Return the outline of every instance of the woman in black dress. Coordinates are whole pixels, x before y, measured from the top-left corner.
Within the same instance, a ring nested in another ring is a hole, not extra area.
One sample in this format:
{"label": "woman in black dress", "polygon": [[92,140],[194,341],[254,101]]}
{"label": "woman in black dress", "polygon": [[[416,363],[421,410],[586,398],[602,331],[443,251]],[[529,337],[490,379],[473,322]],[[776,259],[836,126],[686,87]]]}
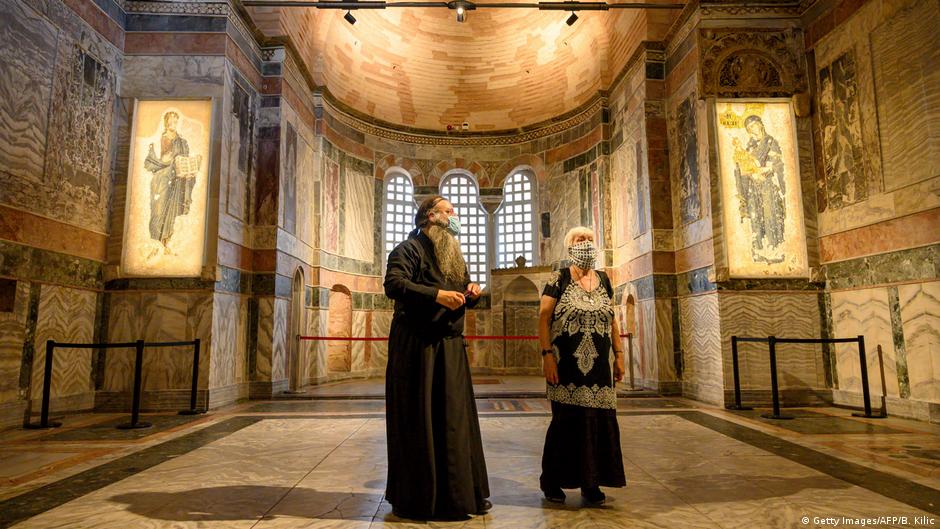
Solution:
{"label": "woman in black dress", "polygon": [[617,398],[613,382],[622,380],[624,372],[623,353],[611,299],[613,294],[609,279],[604,272],[594,270],[596,255],[593,230],[579,226],[569,231],[564,240],[572,266],[555,272],[543,290],[540,305],[539,336],[543,359],[543,370],[548,384],[547,395],[552,407],[552,420],[547,432],[542,461],[541,489],[550,502],[565,502],[564,488],[580,488],[586,503],[593,505],[603,504],[606,498],[599,486],[621,487],[626,485],[616,413]]}

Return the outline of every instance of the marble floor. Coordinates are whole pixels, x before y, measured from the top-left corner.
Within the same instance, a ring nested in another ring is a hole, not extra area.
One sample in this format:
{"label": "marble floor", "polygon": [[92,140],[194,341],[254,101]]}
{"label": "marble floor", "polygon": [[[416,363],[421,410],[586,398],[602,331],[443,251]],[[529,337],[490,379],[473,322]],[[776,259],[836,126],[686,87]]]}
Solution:
{"label": "marble floor", "polygon": [[48,431],[8,430],[0,435],[0,527],[35,528],[303,528],[438,527],[526,529],[569,528],[829,527],[863,523],[869,527],[940,527],[940,426],[900,419],[867,420],[852,417],[849,410],[833,408],[791,410],[799,416],[787,424],[707,406],[680,398],[621,398],[618,413],[628,487],[606,490],[612,502],[597,508],[583,507],[577,491],[569,491],[565,505],[544,504],[537,488],[541,450],[550,415],[544,399],[489,398],[477,400],[494,508],[486,515],[455,522],[418,522],[395,518],[383,496],[386,475],[384,405],[379,399],[252,401],[183,420],[170,414],[146,414],[154,426],[150,430],[130,432],[113,428],[124,417],[113,414],[66,415],[62,428]]}

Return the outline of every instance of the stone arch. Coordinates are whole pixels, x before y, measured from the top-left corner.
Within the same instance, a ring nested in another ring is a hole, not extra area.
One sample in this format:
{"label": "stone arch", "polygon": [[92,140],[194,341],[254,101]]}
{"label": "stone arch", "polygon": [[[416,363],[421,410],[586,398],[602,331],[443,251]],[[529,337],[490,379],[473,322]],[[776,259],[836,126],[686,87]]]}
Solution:
{"label": "stone arch", "polygon": [[289,310],[289,326],[288,335],[289,339],[288,352],[285,359],[286,364],[285,368],[288,375],[288,391],[299,391],[303,383],[303,373],[302,368],[304,361],[303,348],[298,336],[304,334],[306,327],[305,290],[304,271],[302,267],[298,266],[295,271],[291,285],[291,298]]}
{"label": "stone arch", "polygon": [[[345,285],[336,284],[330,289],[328,312],[327,337],[350,337],[352,332],[352,307],[351,292]],[[331,373],[342,373],[351,371],[352,355],[351,341],[331,340],[327,342],[327,370]]]}
{"label": "stone arch", "polygon": [[520,170],[528,170],[535,176],[536,182],[540,185],[546,182],[547,175],[544,162],[540,156],[531,154],[526,154],[515,157],[501,164],[492,177],[492,187],[501,187],[508,176]]}
{"label": "stone arch", "polygon": [[[529,279],[521,275],[514,279],[506,286],[502,296],[503,328],[503,334],[507,336],[525,336],[537,335],[538,329],[539,291],[535,284]],[[540,357],[538,353],[539,345],[536,340],[508,340],[503,342],[503,365],[510,372],[518,372],[523,373],[537,370],[540,365]]]}
{"label": "stone arch", "polygon": [[374,175],[376,179],[383,180],[387,178],[390,172],[395,170],[399,170],[407,174],[411,179],[413,184],[417,186],[424,185],[427,179],[423,168],[413,159],[393,154],[388,154],[381,157],[375,162]]}
{"label": "stone arch", "polygon": [[485,179],[485,172],[484,168],[480,163],[473,161],[469,161],[462,158],[457,158],[453,160],[443,160],[438,162],[433,168],[430,175],[428,177],[426,185],[430,185],[439,186],[444,178],[457,170],[471,174],[479,187],[488,187],[488,182],[480,181],[480,177]]}

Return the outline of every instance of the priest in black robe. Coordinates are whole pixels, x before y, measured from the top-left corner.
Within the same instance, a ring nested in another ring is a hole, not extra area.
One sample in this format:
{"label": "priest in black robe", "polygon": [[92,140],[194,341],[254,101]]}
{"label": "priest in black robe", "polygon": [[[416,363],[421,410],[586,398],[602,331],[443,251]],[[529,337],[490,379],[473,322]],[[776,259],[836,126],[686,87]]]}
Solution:
{"label": "priest in black robe", "polygon": [[422,202],[415,217],[416,229],[390,253],[384,285],[386,295],[396,303],[389,338],[386,384],[388,475],[386,496],[396,516],[413,519],[457,519],[486,512],[490,507],[488,481],[466,350],[462,334],[465,310],[479,301],[480,286],[471,282],[456,236],[459,232],[459,220],[451,203],[436,195]]}

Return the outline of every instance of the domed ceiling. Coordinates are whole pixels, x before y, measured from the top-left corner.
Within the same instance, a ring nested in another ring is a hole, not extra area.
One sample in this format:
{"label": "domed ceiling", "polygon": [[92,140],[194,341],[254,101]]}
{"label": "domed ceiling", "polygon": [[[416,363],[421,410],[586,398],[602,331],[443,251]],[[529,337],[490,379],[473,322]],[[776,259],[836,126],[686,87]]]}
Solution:
{"label": "domed ceiling", "polygon": [[609,80],[608,55],[611,39],[607,36],[630,27],[642,11],[580,12],[578,21],[572,26],[565,24],[568,12],[527,9],[480,9],[468,12],[466,22],[457,23],[453,9],[401,8],[352,11],[358,22],[353,26],[343,19],[344,11],[297,7],[249,7],[249,14],[266,37],[288,36],[294,41],[317,85],[323,85],[335,99],[357,111],[389,123],[428,130],[445,130],[447,126],[468,122],[472,131],[512,130],[556,117],[587,103]]}

